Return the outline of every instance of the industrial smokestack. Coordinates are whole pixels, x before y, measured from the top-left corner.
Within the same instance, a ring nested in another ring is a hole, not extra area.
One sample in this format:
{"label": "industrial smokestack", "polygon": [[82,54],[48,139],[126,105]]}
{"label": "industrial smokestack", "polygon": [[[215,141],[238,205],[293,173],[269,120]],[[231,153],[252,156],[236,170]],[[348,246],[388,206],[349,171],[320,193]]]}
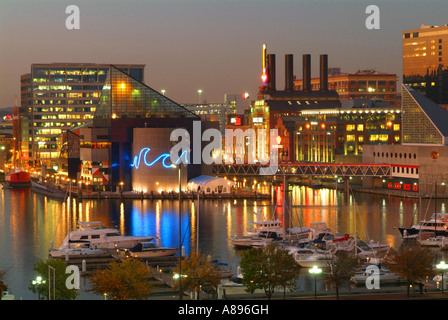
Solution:
{"label": "industrial smokestack", "polygon": [[291,54],[286,54],[285,57],[285,91],[290,92],[294,90],[294,86],[293,71],[293,55]]}
{"label": "industrial smokestack", "polygon": [[276,67],[275,54],[268,54],[268,91],[272,92],[276,91]]}
{"label": "industrial smokestack", "polygon": [[304,54],[303,57],[303,91],[307,92],[310,91],[311,91],[311,55],[309,54]]}
{"label": "industrial smokestack", "polygon": [[321,54],[320,57],[320,90],[323,91],[328,91],[328,56],[325,54]]}

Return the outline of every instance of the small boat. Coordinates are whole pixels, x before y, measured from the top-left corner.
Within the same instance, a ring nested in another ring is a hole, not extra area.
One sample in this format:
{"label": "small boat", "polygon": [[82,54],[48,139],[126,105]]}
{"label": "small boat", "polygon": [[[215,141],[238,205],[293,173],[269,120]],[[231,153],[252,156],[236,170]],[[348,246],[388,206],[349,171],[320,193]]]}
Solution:
{"label": "small boat", "polygon": [[31,185],[30,173],[25,171],[19,171],[21,170],[5,174],[5,178],[2,182],[3,187],[8,188],[29,188]]}
{"label": "small boat", "polygon": [[316,266],[322,268],[328,267],[331,262],[334,258],[333,254],[329,252],[315,252],[314,254],[308,255],[302,257],[300,256],[295,260],[298,265],[304,268],[310,268]]}
{"label": "small boat", "polygon": [[130,249],[126,249],[123,253],[127,256],[143,259],[172,256],[176,254],[179,251],[178,248],[164,247],[160,246],[153,242],[148,241],[144,242],[139,242],[137,245]]}
{"label": "small boat", "polygon": [[[406,282],[406,280],[401,278],[400,276],[381,266],[378,266],[379,271],[378,275],[379,277],[380,285],[397,284],[402,284]],[[366,284],[366,283],[372,275],[372,274],[367,272],[366,269],[363,270],[354,274],[351,278],[351,282],[355,284],[356,285],[362,286]]]}
{"label": "small boat", "polygon": [[245,249],[255,247],[259,248],[265,246],[275,240],[278,241],[284,239],[275,231],[262,230],[264,231],[260,231],[258,235],[252,237],[250,236],[235,237],[232,241],[235,248],[241,249]]}
{"label": "small boat", "polygon": [[104,250],[90,247],[90,245],[86,244],[84,244],[84,245],[76,247],[70,248],[64,248],[52,250],[51,249],[49,254],[51,258],[67,258],[93,256],[110,255],[110,253],[108,253]]}
{"label": "small boat", "polygon": [[80,227],[78,230],[72,231],[67,235],[58,249],[66,249],[75,247],[79,247],[88,243],[92,248],[107,249],[130,249],[142,242],[150,241],[155,238],[151,236],[127,236],[123,235],[116,229],[104,227],[100,221],[83,222],[79,221],[78,223]]}
{"label": "small boat", "polygon": [[282,230],[282,221],[280,220],[264,220],[260,221],[257,221],[249,223],[247,223],[253,227],[246,232],[247,236],[256,236],[260,231],[265,230],[272,230],[270,231],[277,230]]}
{"label": "small boat", "polygon": [[15,300],[15,298],[14,294],[13,294],[9,291],[8,290],[4,290],[2,293],[0,300]]}
{"label": "small boat", "polygon": [[316,254],[318,249],[317,249],[313,247],[309,247],[305,246],[306,247],[289,246],[284,248],[293,256],[295,260],[302,260],[306,258],[308,258]]}
{"label": "small boat", "polygon": [[372,240],[366,245],[368,246],[376,252],[380,253],[389,251],[390,249],[390,245],[385,243],[376,243]]}
{"label": "small boat", "polygon": [[219,276],[221,279],[234,277],[233,276],[233,275],[231,267],[226,263],[220,262],[217,260],[213,260],[212,263],[217,269],[219,274]]}
{"label": "small boat", "polygon": [[417,240],[420,244],[421,246],[432,247],[440,247],[438,248],[446,247],[447,243],[447,237],[443,236],[438,236],[436,237],[429,237],[431,238]]}
{"label": "small boat", "polygon": [[61,199],[65,199],[67,196],[67,191],[63,188],[56,186],[40,182],[34,179],[31,179],[31,189],[33,192],[45,195],[49,197]]}
{"label": "small boat", "polygon": [[421,232],[434,232],[436,236],[448,236],[448,213],[434,213],[429,220],[423,220],[416,224],[409,227],[399,227],[397,228],[401,234],[404,239],[405,239],[411,236],[417,235]]}

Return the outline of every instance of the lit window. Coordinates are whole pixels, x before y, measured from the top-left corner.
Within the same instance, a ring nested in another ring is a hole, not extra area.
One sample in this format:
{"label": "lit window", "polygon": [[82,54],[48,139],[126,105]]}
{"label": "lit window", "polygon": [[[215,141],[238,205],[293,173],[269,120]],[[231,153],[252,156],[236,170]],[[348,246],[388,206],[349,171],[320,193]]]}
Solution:
{"label": "lit window", "polygon": [[347,142],[351,142],[355,141],[355,135],[348,135],[347,134],[346,139]]}
{"label": "lit window", "polygon": [[347,125],[346,126],[346,131],[354,131],[355,129],[355,125],[353,124],[349,124]]}

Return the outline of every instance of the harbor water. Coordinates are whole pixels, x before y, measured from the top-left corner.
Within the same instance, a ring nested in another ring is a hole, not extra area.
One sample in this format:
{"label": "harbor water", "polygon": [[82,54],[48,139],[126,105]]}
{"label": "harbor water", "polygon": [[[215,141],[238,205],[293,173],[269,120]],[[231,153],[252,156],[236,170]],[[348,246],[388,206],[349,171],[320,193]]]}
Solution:
{"label": "harbor water", "polygon": [[[288,217],[288,225],[309,227],[312,222],[325,222],[332,231],[342,234],[356,234],[363,240],[387,243],[398,250],[402,242],[397,226],[409,226],[421,219],[428,218],[435,211],[446,212],[446,199],[439,199],[435,202],[430,199],[404,198],[359,192],[352,194],[346,199],[346,193],[332,189],[314,189],[303,186],[295,186],[290,193],[290,202],[283,204],[280,196],[275,204],[268,200],[221,199],[195,200],[182,200],[181,224],[182,244],[187,255],[198,247],[201,252],[229,265],[235,275],[241,258],[241,251],[235,250],[230,239],[244,234],[259,215],[267,219],[276,218],[283,220]],[[73,199],[62,201],[34,193],[29,189],[0,189],[0,270],[6,271],[5,281],[16,300],[20,299],[27,300],[38,298],[28,290],[29,283],[37,276],[33,270],[33,265],[40,259],[47,259],[51,241],[57,248],[69,231],[77,228],[77,221],[101,221],[105,226],[117,228],[122,234],[129,235],[158,236],[163,246],[178,247],[179,241],[179,200],[131,200],[109,199],[80,201]],[[311,279],[305,279],[299,285],[298,290],[306,290],[314,285]],[[80,295],[80,299],[102,299],[84,292]]]}

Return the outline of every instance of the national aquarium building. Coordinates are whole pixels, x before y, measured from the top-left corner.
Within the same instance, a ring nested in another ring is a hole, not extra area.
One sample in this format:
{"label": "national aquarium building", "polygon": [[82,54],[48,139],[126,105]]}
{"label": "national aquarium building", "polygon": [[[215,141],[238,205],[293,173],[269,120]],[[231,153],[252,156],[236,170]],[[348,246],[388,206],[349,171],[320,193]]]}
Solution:
{"label": "national aquarium building", "polygon": [[[192,138],[194,121],[200,121],[199,117],[163,95],[118,69],[112,66],[106,80],[101,93],[101,98],[95,113],[93,121],[79,130],[79,169],[78,178],[81,185],[93,190],[131,190],[141,193],[158,193],[179,192],[179,182],[183,191],[187,190],[187,181],[201,174],[201,165],[191,164],[173,167],[170,157],[170,150],[176,142],[170,140],[171,132],[177,128],[184,128]],[[206,128],[207,124],[202,121],[202,129]],[[192,150],[190,157],[194,156]]]}

